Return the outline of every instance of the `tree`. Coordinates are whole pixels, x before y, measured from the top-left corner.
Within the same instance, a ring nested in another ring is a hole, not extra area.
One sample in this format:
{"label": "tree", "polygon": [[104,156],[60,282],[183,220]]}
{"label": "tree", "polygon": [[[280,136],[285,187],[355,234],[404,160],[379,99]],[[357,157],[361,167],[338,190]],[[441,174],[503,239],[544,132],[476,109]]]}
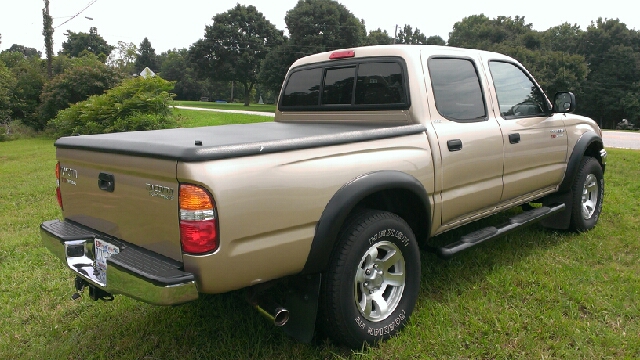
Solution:
{"label": "tree", "polygon": [[203,92],[201,84],[197,81],[194,70],[188,60],[188,50],[184,49],[178,50],[174,49],[160,55],[162,62],[159,75],[163,78],[170,81],[175,81],[174,93],[176,94],[176,99],[181,100],[197,100],[201,97]]}
{"label": "tree", "polygon": [[640,91],[640,33],[635,30],[631,30],[618,19],[599,19],[592,23],[582,35],[579,42],[578,52],[584,56],[589,66],[589,73],[587,77],[587,84],[580,95],[583,105],[578,110],[594,118],[605,128],[615,128],[615,124],[625,118],[634,120],[640,117],[632,100]]}
{"label": "tree", "polygon": [[125,74],[130,75],[135,73],[135,63],[137,55],[137,46],[131,42],[118,41],[118,43],[114,50],[111,53],[107,61],[108,65],[119,69]]}
{"label": "tree", "polygon": [[21,51],[3,51],[0,55],[0,62],[4,63],[12,74],[14,79],[13,86],[9,89],[11,93],[10,111],[10,115],[13,120],[20,120],[26,125],[31,127],[34,122],[37,122],[37,109],[40,103],[40,95],[46,79],[46,74],[43,60],[38,57],[25,57]]}
{"label": "tree", "polygon": [[33,126],[37,130],[43,129],[49,119],[54,118],[59,111],[67,108],[71,105],[87,99],[91,95],[98,95],[115,86],[121,81],[121,75],[117,70],[107,66],[103,63],[94,55],[89,55],[78,59],[73,66],[65,70],[63,73],[56,76],[44,86],[41,97],[41,105],[39,109],[40,116],[39,122]]}
{"label": "tree", "polygon": [[442,46],[446,45],[446,43],[443,38],[437,35],[433,35],[435,36],[431,36],[426,39],[426,44],[429,45],[438,45]]}
{"label": "tree", "polygon": [[285,20],[290,36],[283,45],[272,49],[272,50],[263,63],[260,75],[260,82],[269,92],[278,93],[288,69],[294,61],[306,55],[343,48],[349,48],[369,44],[364,24],[357,18],[343,5],[333,0],[299,0],[295,7],[287,12]]}
{"label": "tree", "polygon": [[285,39],[285,42],[281,45],[271,50],[261,64],[261,69],[259,75],[259,83],[268,91],[275,94],[273,101],[275,102],[275,97],[279,92],[289,68],[294,61],[299,57],[297,53],[291,50],[290,40]]}
{"label": "tree", "polygon": [[283,39],[282,33],[253,6],[238,5],[224,13],[217,14],[213,19],[213,24],[206,26],[204,38],[193,44],[190,50],[192,56],[201,74],[214,80],[223,81],[236,81],[244,86],[244,102],[245,106],[249,105],[251,91],[256,83],[262,60],[266,57],[270,49],[282,43]]}
{"label": "tree", "polygon": [[405,24],[403,28],[398,33],[396,37],[396,44],[409,44],[414,45],[427,44],[427,39],[425,35],[416,27],[415,32],[410,25]]}
{"label": "tree", "polygon": [[299,0],[295,7],[287,12],[285,20],[288,29],[293,50],[301,52],[300,56],[338,49],[361,46],[367,44],[367,38],[364,24],[357,18],[343,5],[333,0]]}
{"label": "tree", "polygon": [[139,73],[147,67],[149,67],[152,71],[156,72],[160,71],[157,65],[157,56],[154,49],[151,44],[146,36],[140,44],[135,60],[135,69],[136,73]]}
{"label": "tree", "polygon": [[86,51],[96,55],[102,62],[106,62],[107,57],[115,47],[107,43],[97,32],[96,27],[91,27],[88,33],[80,32],[76,33],[71,31],[67,31],[67,40],[62,45],[62,51],[58,53],[72,57],[78,57],[82,55],[82,53]]}
{"label": "tree", "polygon": [[454,24],[452,33],[450,31],[448,44],[455,47],[472,48],[487,50],[492,50],[492,47],[498,44],[508,43],[513,44],[523,44],[521,37],[525,34],[532,32],[532,24],[527,24],[524,17],[516,16],[514,18],[503,16],[499,16],[491,20],[483,14],[464,17],[461,21]]}
{"label": "tree", "polygon": [[34,48],[25,47],[24,45],[13,44],[10,48],[3,51],[4,52],[17,52],[21,53],[25,57],[35,57],[40,58],[42,54],[41,52]]}
{"label": "tree", "polygon": [[6,125],[11,119],[10,117],[12,100],[12,89],[15,85],[15,79],[13,75],[9,69],[0,60],[0,124]]}
{"label": "tree", "polygon": [[393,44],[393,38],[391,38],[386,30],[382,30],[379,28],[369,32],[366,43],[369,45],[388,45]]}

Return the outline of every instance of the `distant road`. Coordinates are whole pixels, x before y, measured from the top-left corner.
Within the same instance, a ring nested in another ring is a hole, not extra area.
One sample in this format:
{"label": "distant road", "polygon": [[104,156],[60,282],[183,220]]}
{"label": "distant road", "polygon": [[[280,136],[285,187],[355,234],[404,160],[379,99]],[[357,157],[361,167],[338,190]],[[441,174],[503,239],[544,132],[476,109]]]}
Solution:
{"label": "distant road", "polygon": [[202,108],[186,106],[173,106],[176,108],[185,110],[208,111],[218,112],[235,113],[254,115],[269,117],[274,117],[275,115],[274,113],[264,112],[251,111],[239,110],[226,110],[220,109]]}
{"label": "distant road", "polygon": [[615,148],[636,149],[640,149],[640,132],[613,131],[603,131],[603,140],[605,148]]}

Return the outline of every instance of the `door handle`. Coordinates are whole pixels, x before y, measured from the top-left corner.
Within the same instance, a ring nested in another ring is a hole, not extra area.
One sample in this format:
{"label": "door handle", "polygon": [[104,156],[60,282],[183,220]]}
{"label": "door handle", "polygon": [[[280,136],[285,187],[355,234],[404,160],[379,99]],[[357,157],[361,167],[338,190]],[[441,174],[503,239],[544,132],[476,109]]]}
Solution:
{"label": "door handle", "polygon": [[512,133],[514,134],[509,134],[509,141],[511,144],[515,144],[520,142],[520,134],[518,133]]}
{"label": "door handle", "polygon": [[461,140],[459,139],[453,139],[447,141],[447,146],[450,152],[458,151],[462,149],[463,145]]}

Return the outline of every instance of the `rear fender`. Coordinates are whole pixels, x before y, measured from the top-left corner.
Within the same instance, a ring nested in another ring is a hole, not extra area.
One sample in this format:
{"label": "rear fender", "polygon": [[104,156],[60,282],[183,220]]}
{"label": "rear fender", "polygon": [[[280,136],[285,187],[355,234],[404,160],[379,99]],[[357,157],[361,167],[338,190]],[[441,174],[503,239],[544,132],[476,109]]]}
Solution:
{"label": "rear fender", "polygon": [[[404,212],[405,217],[413,217],[413,219],[405,218],[416,234],[416,238],[420,234],[424,235],[429,233],[429,225],[431,217],[430,204],[428,194],[420,182],[412,176],[399,171],[377,171],[360,176],[352,180],[339,189],[327,204],[317,225],[315,234],[303,272],[305,274],[311,274],[323,271],[328,263],[339,232],[348,216],[358,207],[369,207],[394,212],[402,217]],[[405,207],[393,206],[392,202],[398,205],[397,201],[381,201],[377,204],[376,199],[384,200],[384,194],[397,194],[411,203]]]}

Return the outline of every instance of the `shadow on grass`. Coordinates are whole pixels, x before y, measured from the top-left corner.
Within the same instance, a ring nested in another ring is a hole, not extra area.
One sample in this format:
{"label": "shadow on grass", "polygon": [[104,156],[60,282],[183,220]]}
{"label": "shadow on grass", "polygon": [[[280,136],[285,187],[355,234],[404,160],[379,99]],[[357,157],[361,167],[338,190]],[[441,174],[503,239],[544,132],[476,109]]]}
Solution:
{"label": "shadow on grass", "polygon": [[[314,344],[301,344],[289,338],[245,302],[241,291],[217,295],[204,295],[197,301],[174,307],[160,307],[144,304],[119,295],[113,303],[100,304],[82,300],[84,304],[67,315],[83,325],[69,328],[61,343],[54,347],[59,356],[72,357],[179,358],[236,358],[240,359],[273,358],[319,358],[350,357],[353,353],[349,350],[333,346],[321,338]],[[449,260],[442,260],[426,252],[422,252],[422,290],[418,303],[420,307],[442,301],[486,280],[488,274],[498,268],[510,266],[529,256],[536,249],[552,247],[572,237],[572,233],[557,233],[544,230],[537,224],[502,238],[496,239],[471,249]],[[486,225],[501,221],[501,214],[473,225],[471,229],[465,227],[435,238],[436,243],[456,240],[460,235]]]}

